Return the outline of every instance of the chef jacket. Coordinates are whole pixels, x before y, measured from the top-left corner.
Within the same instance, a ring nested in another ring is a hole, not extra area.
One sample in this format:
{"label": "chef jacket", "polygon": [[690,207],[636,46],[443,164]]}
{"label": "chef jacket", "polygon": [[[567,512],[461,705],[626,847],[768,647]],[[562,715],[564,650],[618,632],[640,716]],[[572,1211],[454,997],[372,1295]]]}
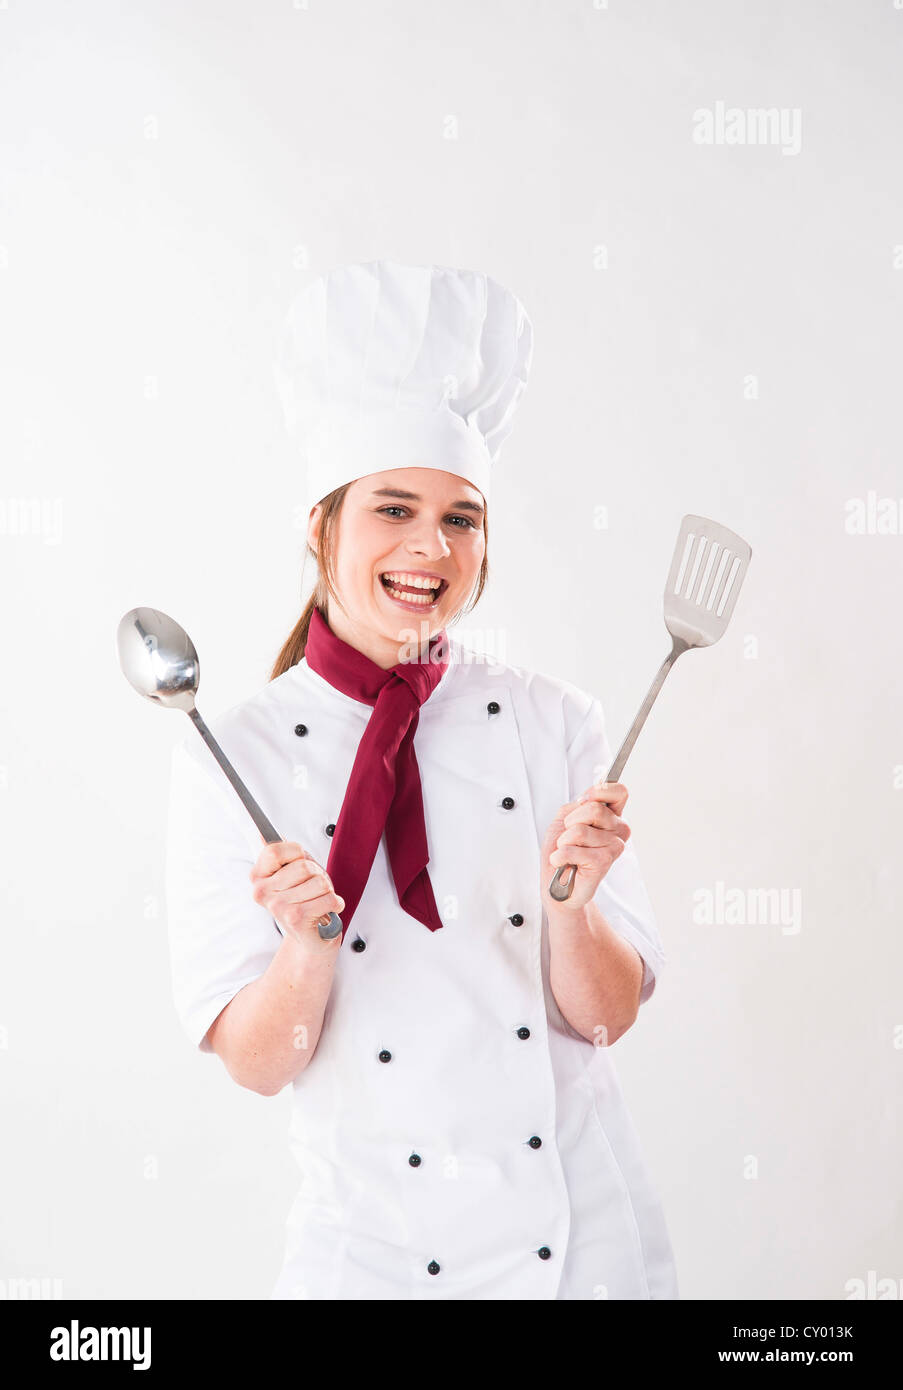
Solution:
{"label": "chef jacket", "polygon": [[[490,660],[448,636],[449,666],[420,710],[414,745],[421,779],[431,882],[443,925],[433,932],[401,909],[382,838],[363,894],[338,954],[318,1045],[293,1084],[288,1137],[303,1178],[287,1220],[283,1263],[271,1299],[666,1299],[679,1297],[667,1225],[619,1084],[610,1048],[579,1035],[562,1016],[550,987],[548,921],[541,902],[541,843],[559,808],[605,776],[611,760],[600,702],[569,682]],[[173,750],[165,874],[173,990],[179,1020],[196,1048],[210,1053],[207,1029],[238,991],[264,973],[282,939],[268,910],[253,901],[249,874],[263,847],[262,838],[202,739],[192,730]],[[280,834],[325,865],[356,752],[373,707],[337,690],[303,660],[210,724],[218,741]],[[648,1001],[664,963],[662,946],[631,838],[600,884],[594,899],[608,922],[636,949],[645,965],[640,1001]]]}

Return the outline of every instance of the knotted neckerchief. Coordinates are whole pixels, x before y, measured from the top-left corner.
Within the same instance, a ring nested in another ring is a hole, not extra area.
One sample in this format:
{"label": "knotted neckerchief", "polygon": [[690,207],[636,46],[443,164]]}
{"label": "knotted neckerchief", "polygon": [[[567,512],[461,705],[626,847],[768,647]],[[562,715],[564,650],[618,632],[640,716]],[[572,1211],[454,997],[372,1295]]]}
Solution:
{"label": "knotted neckerchief", "polygon": [[333,836],[326,869],[345,905],[341,913],[344,936],[366,886],[383,831],[399,903],[405,911],[433,931],[442,926],[426,867],[429,859],[419,770],[413,746],[421,706],[438,684],[449,661],[445,629],[430,638],[428,660],[404,661],[386,670],[338,637],[315,606],[311,618],[305,653],[309,667],[342,693],[374,707],[359,745]]}

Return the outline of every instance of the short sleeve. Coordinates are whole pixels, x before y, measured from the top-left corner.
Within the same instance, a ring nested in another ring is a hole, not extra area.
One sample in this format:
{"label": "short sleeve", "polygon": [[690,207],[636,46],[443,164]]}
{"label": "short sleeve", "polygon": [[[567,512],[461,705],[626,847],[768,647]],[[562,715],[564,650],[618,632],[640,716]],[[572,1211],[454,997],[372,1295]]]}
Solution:
{"label": "short sleeve", "polygon": [[203,1052],[213,1052],[205,1034],[220,1012],[244,986],[263,975],[283,938],[272,916],[252,899],[249,875],[264,841],[200,736],[192,735],[198,747],[193,749],[186,738],[173,748],[166,841],[165,887],[173,998],[177,1015],[191,1042]]}
{"label": "short sleeve", "polygon": [[[652,906],[642,878],[632,834],[623,852],[614,863],[600,884],[594,900],[610,925],[637,950],[644,963],[644,972],[639,1003],[647,1002],[666,961]],[[598,699],[592,698],[590,707],[567,749],[569,801],[575,800],[594,783],[604,780],[613,760],[606,734],[603,710]],[[629,803],[625,818],[629,821]]]}

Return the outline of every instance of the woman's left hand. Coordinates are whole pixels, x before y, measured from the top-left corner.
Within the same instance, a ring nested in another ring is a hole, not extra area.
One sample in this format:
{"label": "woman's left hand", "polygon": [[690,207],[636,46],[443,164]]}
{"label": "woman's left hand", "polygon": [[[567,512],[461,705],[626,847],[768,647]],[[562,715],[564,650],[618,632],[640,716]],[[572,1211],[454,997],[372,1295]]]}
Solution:
{"label": "woman's left hand", "polygon": [[[621,818],[629,793],[622,783],[593,784],[577,801],[563,805],[548,830],[542,848],[542,899],[547,910],[579,910],[592,900],[600,883],[624,849],[631,832],[629,825]],[[577,865],[571,895],[566,901],[560,903],[549,897],[548,888],[556,870],[565,864]]]}

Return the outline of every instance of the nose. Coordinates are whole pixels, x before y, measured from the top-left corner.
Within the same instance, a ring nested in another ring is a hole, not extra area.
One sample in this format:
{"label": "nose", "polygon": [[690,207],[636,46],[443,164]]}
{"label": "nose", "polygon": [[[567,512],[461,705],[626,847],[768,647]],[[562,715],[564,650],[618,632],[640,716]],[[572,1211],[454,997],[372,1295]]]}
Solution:
{"label": "nose", "polygon": [[443,531],[441,521],[434,524],[423,519],[415,535],[409,535],[406,542],[406,547],[411,555],[432,562],[448,556],[452,552]]}

